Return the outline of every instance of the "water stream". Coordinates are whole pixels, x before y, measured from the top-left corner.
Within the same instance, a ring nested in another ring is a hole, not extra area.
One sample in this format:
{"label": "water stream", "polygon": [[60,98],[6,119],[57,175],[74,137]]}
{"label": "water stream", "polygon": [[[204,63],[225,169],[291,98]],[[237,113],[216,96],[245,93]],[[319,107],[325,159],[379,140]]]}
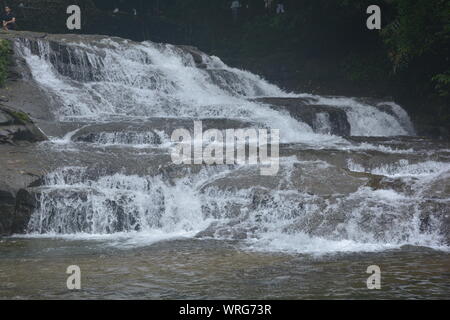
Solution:
{"label": "water stream", "polygon": [[[391,298],[450,297],[448,282],[450,257],[448,238],[448,222],[450,194],[450,151],[445,144],[432,143],[417,137],[407,113],[394,102],[342,97],[326,97],[286,92],[253,74],[227,66],[219,58],[202,55],[203,65],[199,66],[189,52],[177,46],[88,36],[54,42],[45,40],[15,40],[15,53],[26,61],[33,80],[52,100],[51,110],[59,127],[69,127],[38,146],[37,153],[52,154],[54,159],[64,158],[67,165],[56,166],[35,190],[39,205],[30,220],[26,233],[0,241],[0,284],[0,298],[37,297],[62,298]],[[256,165],[174,166],[169,158],[174,143],[169,139],[174,129],[193,129],[193,120],[202,120],[205,126],[222,130],[238,128],[264,128],[281,129],[280,172],[274,177],[261,176]],[[86,273],[86,290],[77,294],[64,292],[64,268],[77,263]],[[309,123],[287,111],[275,108],[265,98],[289,99],[303,103],[313,110],[313,121]],[[380,264],[386,272],[385,285],[381,292],[371,293],[365,287],[366,267],[374,264]],[[338,124],[334,114],[343,114],[350,127],[350,136],[330,134]],[[52,124],[46,123],[42,130],[53,133]],[[8,270],[20,260],[13,276]],[[16,280],[24,280],[28,285],[16,284]]]}

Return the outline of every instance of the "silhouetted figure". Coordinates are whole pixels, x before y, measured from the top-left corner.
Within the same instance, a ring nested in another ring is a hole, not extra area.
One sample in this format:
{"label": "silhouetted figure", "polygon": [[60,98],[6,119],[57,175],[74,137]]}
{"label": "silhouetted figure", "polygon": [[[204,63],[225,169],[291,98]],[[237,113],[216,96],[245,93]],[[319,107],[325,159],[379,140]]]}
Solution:
{"label": "silhouetted figure", "polygon": [[231,7],[233,17],[233,21],[236,22],[237,22],[239,15],[239,10],[241,6],[240,2],[237,0],[236,0],[232,2]]}
{"label": "silhouetted figure", "polygon": [[11,7],[6,6],[4,10],[6,10],[5,11],[2,17],[3,29],[7,31],[10,30],[15,30],[16,28],[16,18],[11,9],[9,8]]}
{"label": "silhouetted figure", "polygon": [[264,0],[265,4],[265,7],[267,11],[270,11],[272,9],[273,1],[274,0]]}
{"label": "silhouetted figure", "polygon": [[285,13],[285,9],[284,4],[282,1],[279,1],[277,4],[276,13],[279,14],[283,14]]}

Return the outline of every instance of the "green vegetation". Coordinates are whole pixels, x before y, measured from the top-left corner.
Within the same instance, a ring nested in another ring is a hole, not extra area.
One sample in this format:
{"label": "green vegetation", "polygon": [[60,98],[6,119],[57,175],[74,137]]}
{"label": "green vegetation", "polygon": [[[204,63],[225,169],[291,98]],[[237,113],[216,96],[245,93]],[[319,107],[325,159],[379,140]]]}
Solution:
{"label": "green vegetation", "polygon": [[[285,0],[286,14],[278,15],[273,11],[266,11],[262,0],[242,0],[243,7],[249,9],[241,9],[240,19],[233,24],[229,7],[230,1],[222,0],[172,0],[159,7],[163,13],[157,17],[159,25],[148,32],[149,39],[161,39],[165,24],[176,25],[175,30],[181,30],[179,35],[169,37],[168,41],[193,44],[210,53],[216,54],[231,63],[260,73],[293,89],[324,93],[392,96],[408,104],[422,104],[414,107],[421,109],[426,103],[428,112],[430,103],[440,107],[435,110],[441,112],[446,110],[442,105],[448,105],[450,66],[450,0]],[[381,31],[371,31],[366,28],[366,8],[372,4],[378,4],[382,10],[383,22]]]}
{"label": "green vegetation", "polygon": [[10,43],[6,40],[0,39],[0,87],[4,86],[7,77],[9,64],[10,64],[10,58],[11,52]]}
{"label": "green vegetation", "polygon": [[[241,18],[237,23],[233,23],[227,1],[178,0],[165,11],[164,19],[172,20],[190,30],[188,40],[202,49],[220,56],[230,63],[258,72],[290,89],[327,94],[389,96],[403,104],[419,121],[437,124],[443,127],[450,127],[450,0],[302,0],[282,1],[286,6],[287,14],[279,15],[264,10],[262,1],[241,1],[251,7],[241,11]],[[383,22],[381,31],[371,31],[366,28],[366,9],[371,3],[381,6]]]}
{"label": "green vegetation", "polygon": [[[111,10],[120,2],[107,0],[61,0],[57,2],[49,0],[25,1],[33,10],[18,9],[19,26],[25,29],[50,32],[69,32],[65,27],[65,9],[68,4],[76,3],[82,7],[83,17],[83,32],[111,34],[140,40],[149,39],[156,41],[195,45],[209,53],[218,55],[231,63],[257,71],[277,80],[276,70],[283,74],[278,78],[289,78],[289,86],[297,84],[298,89],[315,90],[319,87],[342,93],[351,88],[355,88],[365,94],[404,96],[415,92],[422,97],[449,97],[449,86],[450,0],[283,0],[287,12],[278,16],[275,12],[277,0],[273,0],[273,10],[265,10],[263,0],[241,0],[242,7],[237,23],[232,22],[230,6],[231,0],[131,0],[119,5],[122,13],[113,15]],[[366,7],[375,3],[382,8],[383,22],[382,31],[369,31],[366,27]],[[130,13],[132,8],[137,8],[139,15],[133,18]],[[13,7],[24,1],[10,0]]]}
{"label": "green vegetation", "polygon": [[436,90],[438,90],[441,96],[446,97],[449,95],[450,91],[450,72],[445,73],[447,74],[439,74],[435,76],[432,78],[435,83],[436,81]]}
{"label": "green vegetation", "polygon": [[31,123],[32,122],[30,118],[26,113],[18,111],[11,111],[11,115],[17,120],[23,124]]}
{"label": "green vegetation", "polygon": [[388,54],[391,60],[394,74],[404,74],[403,78],[410,77],[422,85],[425,90],[419,90],[423,94],[433,94],[448,97],[450,90],[450,66],[449,62],[450,50],[450,2],[445,0],[396,0],[397,16],[381,33],[383,39],[387,46]]}

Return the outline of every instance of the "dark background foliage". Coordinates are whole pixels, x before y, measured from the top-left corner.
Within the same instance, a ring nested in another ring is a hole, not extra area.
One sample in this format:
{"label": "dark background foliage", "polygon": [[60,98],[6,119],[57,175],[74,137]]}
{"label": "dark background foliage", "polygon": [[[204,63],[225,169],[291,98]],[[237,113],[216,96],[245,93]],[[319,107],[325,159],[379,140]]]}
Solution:
{"label": "dark background foliage", "polygon": [[9,59],[11,51],[8,41],[0,40],[0,87],[3,86],[7,78],[8,69],[9,63],[10,65]]}
{"label": "dark background foliage", "polygon": [[[271,11],[264,8],[264,0],[243,0],[237,21],[233,21],[230,8],[231,0],[15,0],[5,1],[14,8],[19,18],[18,27],[25,30],[65,33],[66,8],[70,4],[80,4],[83,14],[83,33],[97,33],[122,36],[132,39],[195,45],[208,53],[218,55],[227,63],[256,72],[289,90],[335,95],[391,97],[408,109],[420,131],[425,132],[450,127],[449,103],[450,89],[450,64],[449,60],[450,28],[450,1],[446,0],[284,0],[286,14],[275,14],[276,0]],[[366,8],[373,3],[382,7],[382,31],[366,29]],[[121,10],[116,15],[111,12],[117,7]],[[20,2],[24,4],[24,8],[19,7]]]}

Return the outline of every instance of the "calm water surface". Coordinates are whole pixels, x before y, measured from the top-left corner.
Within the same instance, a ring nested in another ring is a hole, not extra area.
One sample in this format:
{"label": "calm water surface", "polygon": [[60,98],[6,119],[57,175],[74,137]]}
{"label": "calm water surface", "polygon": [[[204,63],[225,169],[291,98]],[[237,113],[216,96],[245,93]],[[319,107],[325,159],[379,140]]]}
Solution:
{"label": "calm water surface", "polygon": [[[81,241],[54,239],[3,239],[0,243],[0,299],[323,299],[450,299],[450,253],[425,248],[411,247],[376,253],[333,254],[320,256],[276,253],[262,253],[245,251],[239,242],[188,239],[161,242],[146,247],[128,248],[112,246],[104,241],[87,240]],[[66,270],[69,265],[79,265],[82,273],[82,290],[77,292],[66,290]],[[378,291],[368,290],[366,286],[367,277],[366,270],[369,265],[380,265],[382,272],[382,289]]]}

